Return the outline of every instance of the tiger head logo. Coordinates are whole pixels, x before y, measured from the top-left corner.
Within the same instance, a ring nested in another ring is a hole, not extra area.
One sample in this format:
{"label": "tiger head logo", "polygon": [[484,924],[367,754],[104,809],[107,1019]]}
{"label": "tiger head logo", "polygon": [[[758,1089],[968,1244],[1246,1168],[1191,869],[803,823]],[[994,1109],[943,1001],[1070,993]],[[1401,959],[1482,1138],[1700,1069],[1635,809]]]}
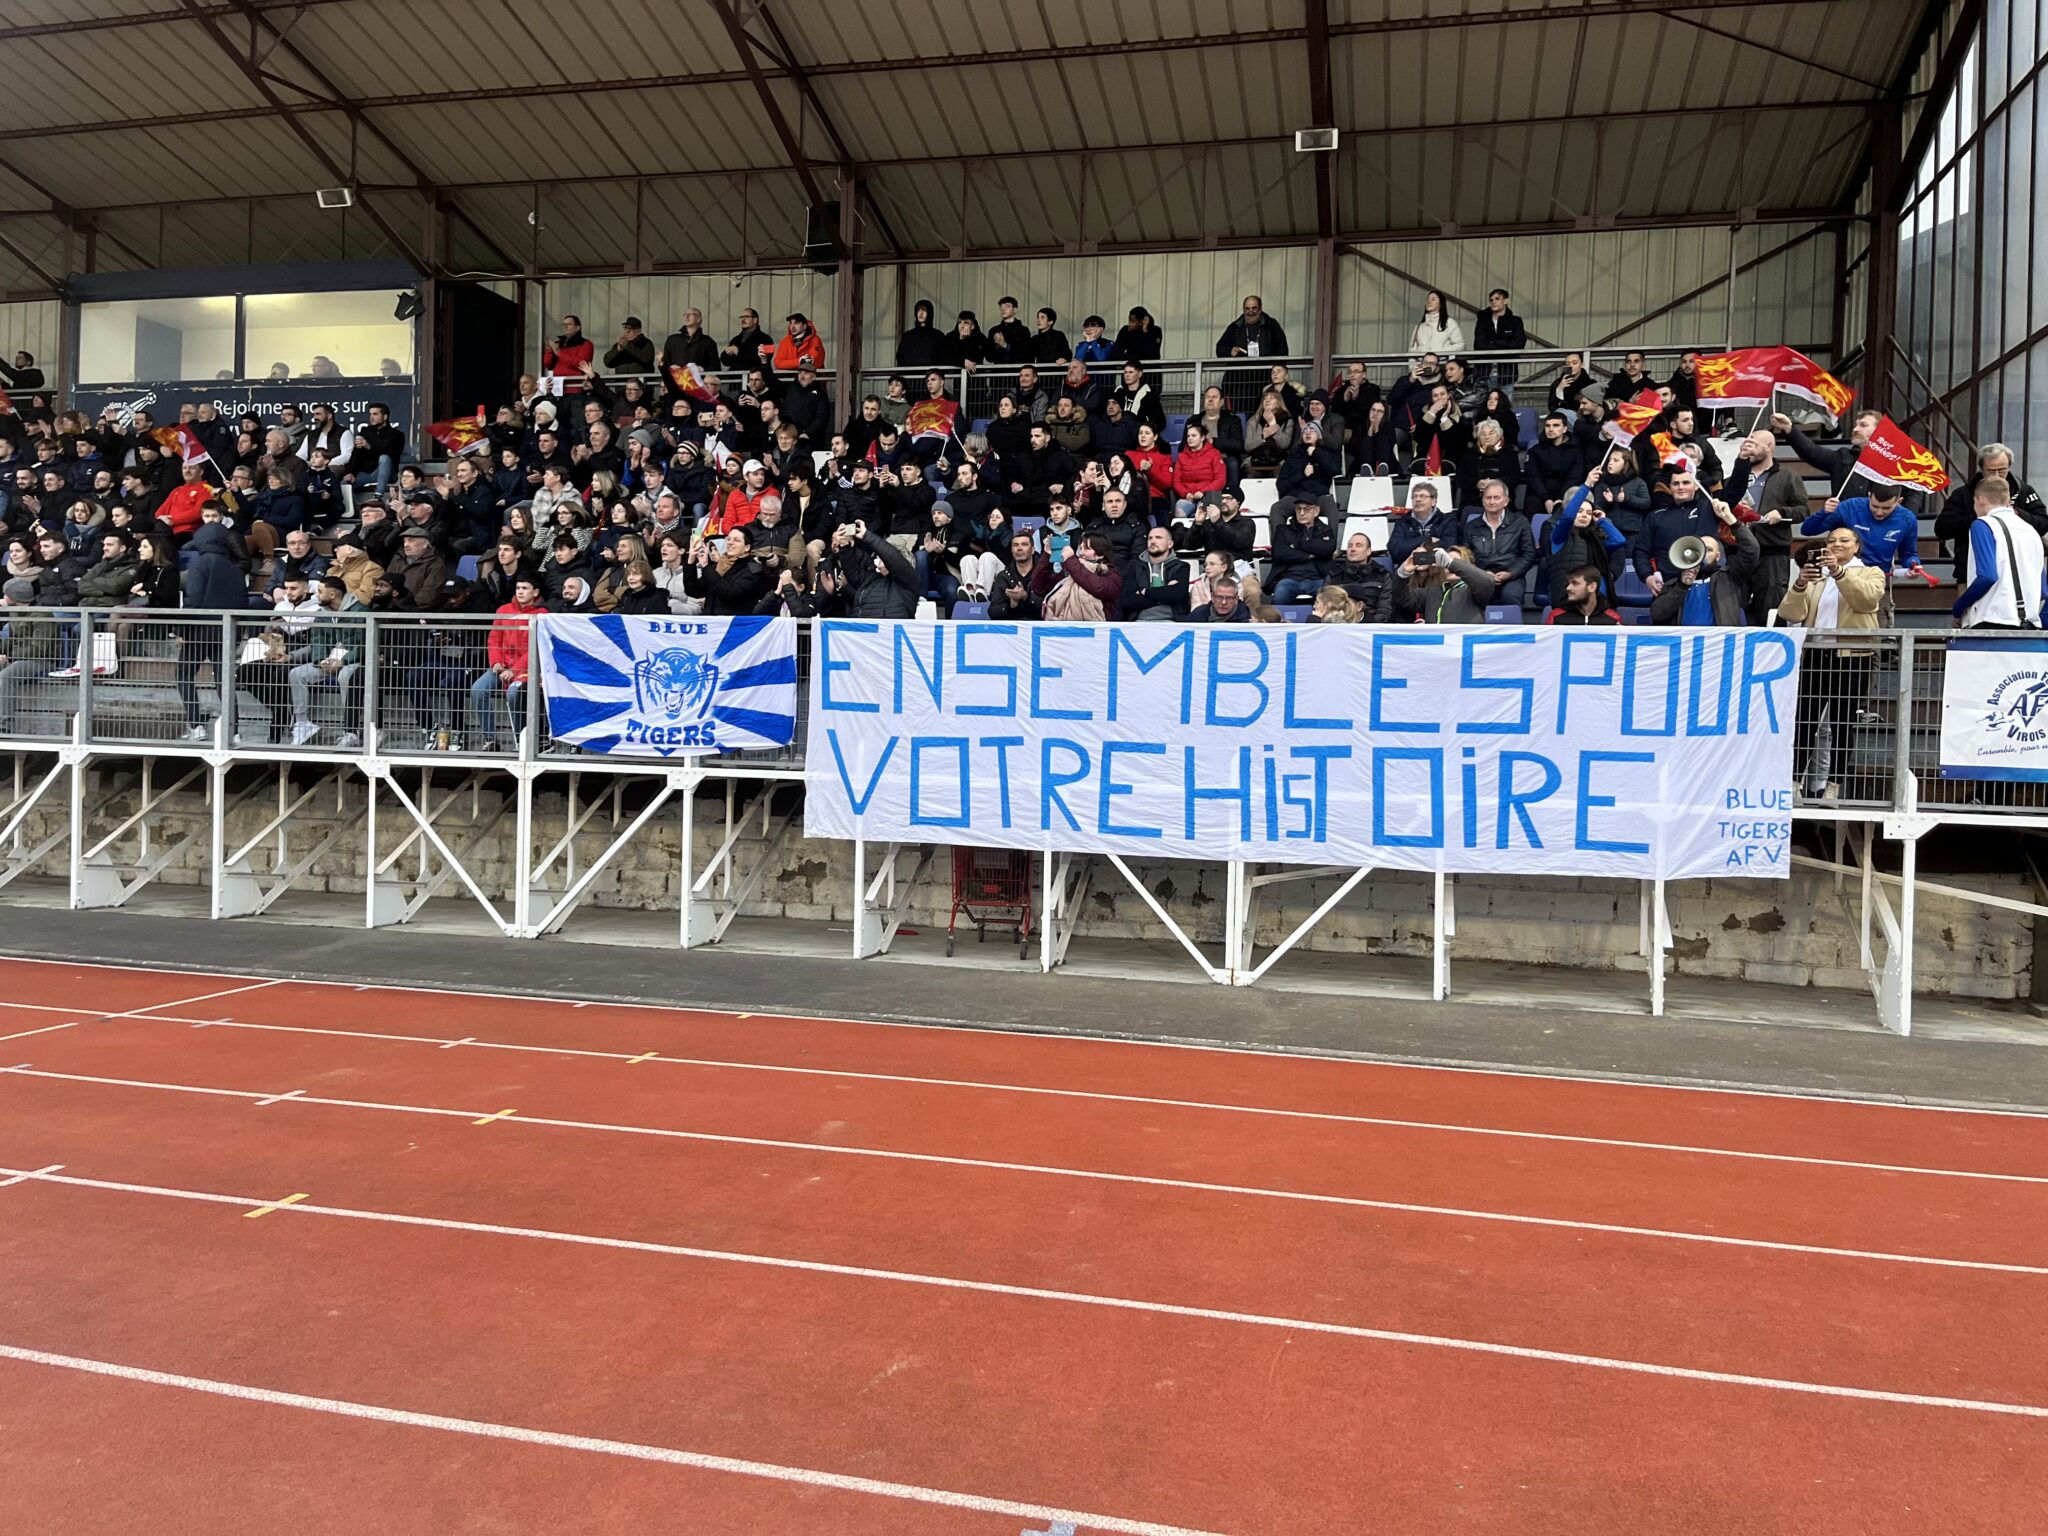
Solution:
{"label": "tiger head logo", "polygon": [[660,715],[673,722],[701,719],[707,714],[719,682],[719,668],[690,649],[673,647],[646,655],[635,662],[633,669],[636,704],[642,715]]}

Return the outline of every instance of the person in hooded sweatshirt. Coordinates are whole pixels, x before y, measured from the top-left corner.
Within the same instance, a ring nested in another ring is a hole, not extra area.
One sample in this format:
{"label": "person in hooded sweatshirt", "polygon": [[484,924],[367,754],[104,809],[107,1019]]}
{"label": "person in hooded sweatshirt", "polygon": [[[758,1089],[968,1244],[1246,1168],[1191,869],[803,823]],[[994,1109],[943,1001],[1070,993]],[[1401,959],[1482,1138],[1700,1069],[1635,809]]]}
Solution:
{"label": "person in hooded sweatshirt", "polygon": [[947,337],[934,326],[935,306],[930,299],[919,299],[914,307],[913,326],[901,334],[896,350],[895,361],[897,367],[908,369],[926,369],[941,365],[945,358]]}
{"label": "person in hooded sweatshirt", "polygon": [[[193,557],[180,578],[184,609],[239,611],[249,606],[248,582],[236,557],[234,536],[223,523],[207,522],[193,532],[187,546]],[[218,675],[223,661],[218,627],[204,624],[194,626],[180,626],[174,676],[186,723],[185,740],[197,742],[206,740],[197,686],[198,672],[207,665]]]}

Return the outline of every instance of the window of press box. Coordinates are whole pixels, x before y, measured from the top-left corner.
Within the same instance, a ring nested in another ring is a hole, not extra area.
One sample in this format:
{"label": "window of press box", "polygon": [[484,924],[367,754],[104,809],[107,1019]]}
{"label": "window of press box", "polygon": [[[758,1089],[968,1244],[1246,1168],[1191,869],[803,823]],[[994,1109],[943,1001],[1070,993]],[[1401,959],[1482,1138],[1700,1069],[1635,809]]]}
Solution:
{"label": "window of press box", "polygon": [[78,380],[87,385],[225,379],[234,378],[236,301],[233,295],[85,303],[80,306]]}
{"label": "window of press box", "polygon": [[415,324],[392,317],[397,294],[389,289],[352,292],[249,294],[244,299],[245,327],[244,364],[246,376],[257,381],[331,377],[368,378],[411,376]]}

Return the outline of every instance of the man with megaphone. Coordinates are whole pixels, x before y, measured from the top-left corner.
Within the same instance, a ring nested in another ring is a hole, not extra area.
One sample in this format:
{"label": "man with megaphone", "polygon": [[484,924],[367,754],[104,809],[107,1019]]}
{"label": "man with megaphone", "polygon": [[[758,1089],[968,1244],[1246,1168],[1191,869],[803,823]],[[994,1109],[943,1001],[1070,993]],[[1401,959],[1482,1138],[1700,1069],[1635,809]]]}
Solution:
{"label": "man with megaphone", "polygon": [[1671,542],[1663,562],[1669,573],[1649,610],[1652,624],[1709,627],[1744,627],[1749,588],[1761,553],[1755,535],[1724,502],[1714,502],[1714,515],[1721,525],[1732,532],[1734,543],[1731,551],[1717,538],[1687,534]]}

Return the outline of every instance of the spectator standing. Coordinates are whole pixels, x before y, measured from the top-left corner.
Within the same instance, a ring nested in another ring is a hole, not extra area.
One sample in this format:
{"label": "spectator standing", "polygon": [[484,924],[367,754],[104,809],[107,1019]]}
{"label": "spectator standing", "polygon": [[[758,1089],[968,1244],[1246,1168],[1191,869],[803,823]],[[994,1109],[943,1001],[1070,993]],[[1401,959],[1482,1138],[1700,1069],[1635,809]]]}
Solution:
{"label": "spectator standing", "polygon": [[1065,333],[1057,328],[1058,312],[1048,307],[1037,309],[1035,317],[1036,330],[1028,344],[1026,354],[1032,362],[1042,365],[1063,365],[1075,357],[1074,351]]}
{"label": "spectator standing", "polygon": [[612,372],[633,373],[651,373],[655,371],[656,353],[652,338],[646,335],[639,317],[629,316],[622,322],[619,337],[604,355],[604,367]]}
{"label": "spectator standing", "polygon": [[1425,293],[1423,312],[1411,336],[1409,348],[1410,355],[1420,360],[1431,354],[1439,356],[1453,356],[1467,351],[1467,341],[1461,323],[1452,316],[1443,294],[1435,289]]}
{"label": "spectator standing", "polygon": [[1498,359],[1493,354],[1519,352],[1527,347],[1527,338],[1523,320],[1509,309],[1510,296],[1507,289],[1496,287],[1489,294],[1487,311],[1479,316],[1474,335],[1475,352],[1486,356],[1488,373],[1494,382],[1509,389],[1517,382],[1517,372],[1512,364]]}
{"label": "spectator standing", "polygon": [[1791,578],[1791,543],[1794,526],[1804,520],[1810,507],[1801,479],[1789,466],[1776,463],[1776,439],[1769,431],[1757,431],[1743,441],[1725,486],[1727,497],[1741,522],[1751,524],[1758,540],[1760,555],[1748,613],[1751,624],[1762,626],[1787,589]]}
{"label": "spectator standing", "polygon": [[1856,643],[1850,634],[1876,630],[1887,583],[1883,571],[1859,558],[1860,543],[1854,530],[1837,526],[1820,546],[1810,548],[1777,607],[1782,621],[1810,631],[1801,662],[1794,739],[1794,782],[1832,799],[1833,784],[1822,786],[1815,771],[1814,751],[1823,717],[1830,721],[1837,754],[1842,756],[1846,729],[1866,698],[1874,659],[1874,642]]}
{"label": "spectator standing", "polygon": [[[512,599],[498,608],[486,642],[487,667],[469,686],[470,735],[482,752],[500,751],[500,738],[517,732],[524,716],[524,695],[529,685],[532,626],[537,616],[547,612],[536,580],[526,575],[516,582]],[[508,729],[500,731],[498,721],[504,720]]]}
{"label": "spectator standing", "polygon": [[1554,409],[1545,416],[1538,442],[1529,450],[1526,462],[1526,489],[1525,506],[1529,511],[1556,514],[1572,491],[1583,482],[1588,468],[1582,446],[1572,433],[1571,414],[1564,409]]}
{"label": "spectator standing", "polygon": [[771,365],[776,343],[761,327],[759,314],[751,305],[740,311],[740,329],[720,352],[720,368],[726,370],[742,370]]}
{"label": "spectator standing", "polygon": [[1759,551],[1751,526],[1737,522],[1725,504],[1714,504],[1714,516],[1734,533],[1732,554],[1713,532],[1703,536],[1703,557],[1699,565],[1681,572],[1669,566],[1667,547],[1665,561],[1669,577],[1660,583],[1650,610],[1652,624],[1692,627],[1743,627]]}
{"label": "spectator standing", "polygon": [[1114,342],[1106,336],[1106,321],[1100,316],[1091,314],[1084,320],[1082,340],[1075,346],[1072,357],[1090,364],[1113,360]]}
{"label": "spectator standing", "polygon": [[2039,495],[2016,474],[2012,450],[2003,443],[1990,443],[1980,449],[1977,467],[1971,478],[1951,491],[1933,527],[1938,539],[1954,546],[1955,574],[1959,586],[1967,585],[1970,578],[1970,528],[1976,517],[1975,490],[1989,477],[2006,481],[2011,508],[2040,535],[2048,536],[2048,510]]}
{"label": "spectator standing", "polygon": [[927,369],[942,366],[945,360],[947,337],[934,325],[935,307],[931,299],[919,299],[913,309],[913,325],[901,335],[896,349],[895,363],[897,367],[907,369]]}
{"label": "spectator standing", "polygon": [[[1243,299],[1240,315],[1225,327],[1216,345],[1215,354],[1218,358],[1272,359],[1288,355],[1289,345],[1286,333],[1278,321],[1264,311],[1259,295],[1248,295]],[[1258,369],[1231,370],[1227,392],[1239,399],[1246,398],[1257,385]]]}
{"label": "spectator standing", "polygon": [[1679,538],[1692,535],[1712,544],[1719,542],[1719,514],[1722,509],[1701,489],[1690,467],[1674,470],[1669,481],[1669,503],[1652,511],[1647,519],[1639,570],[1646,564],[1645,579],[1654,594],[1661,595],[1667,583],[1677,574],[1670,564],[1670,547]]}
{"label": "spectator standing", "polygon": [[2044,611],[2048,611],[2048,566],[2041,537],[2012,505],[2010,484],[1998,476],[1985,476],[1974,491],[1974,518],[1969,527],[1972,578],[1955,602],[1952,613],[1959,628],[2042,629]]}
{"label": "spectator standing", "polygon": [[[659,359],[664,376],[670,369],[685,368],[693,365],[709,373],[715,373],[720,366],[719,350],[714,340],[703,331],[702,312],[693,306],[684,310],[680,327],[666,338]],[[664,379],[672,393],[676,388],[673,377],[669,376]]]}
{"label": "spectator standing", "polygon": [[1019,302],[1014,296],[1006,295],[998,300],[999,317],[988,333],[988,361],[995,366],[1013,368],[1034,360],[1031,342],[1031,332],[1019,317]]}
{"label": "spectator standing", "polygon": [[777,372],[794,373],[803,363],[809,363],[814,370],[822,370],[826,361],[824,345],[804,313],[796,312],[786,317],[786,333],[773,348],[772,365]]}
{"label": "spectator standing", "polygon": [[542,372],[544,376],[575,381],[574,385],[564,385],[565,389],[580,388],[583,369],[595,363],[595,345],[583,333],[580,317],[573,314],[563,315],[559,333],[544,346],[542,356]]}
{"label": "spectator standing", "polygon": [[1129,311],[1127,323],[1116,336],[1109,357],[1115,361],[1156,362],[1163,354],[1163,335],[1149,311],[1142,306],[1135,306]]}
{"label": "spectator standing", "polygon": [[939,361],[945,367],[973,371],[990,359],[990,351],[987,337],[980,330],[975,312],[963,309],[957,315],[954,330],[946,339]]}

